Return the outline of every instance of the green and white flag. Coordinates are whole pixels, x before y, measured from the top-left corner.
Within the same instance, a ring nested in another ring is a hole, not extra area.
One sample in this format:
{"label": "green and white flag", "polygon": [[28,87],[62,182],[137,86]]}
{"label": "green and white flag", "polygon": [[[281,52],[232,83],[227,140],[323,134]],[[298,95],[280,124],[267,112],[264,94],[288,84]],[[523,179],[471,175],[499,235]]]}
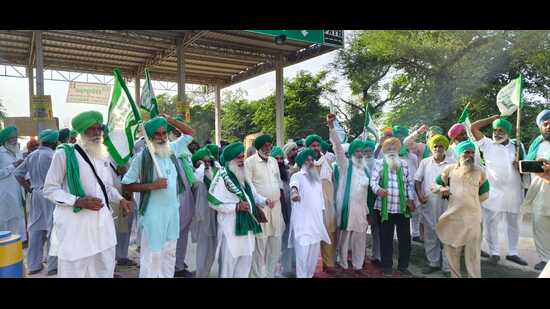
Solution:
{"label": "green and white flag", "polygon": [[155,117],[159,114],[157,102],[150,79],[149,72],[146,68],[145,71],[145,82],[141,92],[140,107],[146,109],[150,114],[151,118]]}
{"label": "green and white flag", "polygon": [[368,110],[368,105],[366,105],[365,108],[365,116],[364,129],[361,135],[361,140],[364,141],[369,137],[368,135],[369,133],[373,135],[376,142],[378,142],[379,141],[378,130]]}
{"label": "green and white flag", "polygon": [[498,108],[502,116],[506,117],[512,115],[518,108],[523,108],[522,87],[523,79],[521,73],[519,77],[513,80],[499,91],[496,98]]}
{"label": "green and white flag", "polygon": [[110,155],[117,165],[125,165],[131,157],[134,145],[134,133],[137,126],[141,119],[138,108],[129,92],[122,75],[118,68],[113,70],[114,78],[114,83],[108,112],[107,133],[105,137],[104,142]]}
{"label": "green and white flag", "polygon": [[461,123],[465,126],[468,137],[473,141],[475,141],[475,139],[471,131],[471,122],[469,116],[469,112],[468,107],[467,105],[459,118],[457,122],[460,123]]}
{"label": "green and white flag", "polygon": [[[345,130],[337,119],[335,119],[334,124],[334,128],[341,143],[343,144],[347,142],[347,134]],[[331,113],[334,114],[335,114],[334,107],[333,103],[331,103],[329,107]]]}

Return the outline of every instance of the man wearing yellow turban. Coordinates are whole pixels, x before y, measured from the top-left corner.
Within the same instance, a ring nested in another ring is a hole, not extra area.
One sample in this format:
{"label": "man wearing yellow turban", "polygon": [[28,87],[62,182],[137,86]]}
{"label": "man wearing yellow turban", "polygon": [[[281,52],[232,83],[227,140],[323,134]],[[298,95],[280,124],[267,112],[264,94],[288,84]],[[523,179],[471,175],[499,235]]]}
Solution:
{"label": "man wearing yellow turban", "polygon": [[419,167],[414,176],[415,182],[415,188],[420,204],[417,210],[420,214],[421,220],[424,227],[424,247],[429,266],[423,270],[423,274],[429,274],[441,269],[444,273],[449,274],[449,269],[446,257],[443,252],[442,244],[437,237],[435,228],[439,218],[447,208],[448,201],[431,191],[435,178],[441,174],[445,168],[454,162],[453,157],[446,156],[446,151],[449,146],[449,141],[444,135],[437,134],[430,137],[427,143],[427,147],[431,150],[432,156],[422,160]]}
{"label": "man wearing yellow turban", "polygon": [[[488,179],[491,186],[491,193],[488,199],[483,205],[483,216],[484,238],[488,245],[491,263],[497,264],[500,258],[499,237],[498,227],[501,223],[505,225],[507,233],[508,249],[505,259],[526,267],[527,262],[518,256],[518,248],[520,225],[520,206],[523,201],[523,187],[522,178],[517,167],[517,163],[524,155],[522,151],[520,158],[516,158],[516,140],[509,140],[513,130],[512,124],[507,120],[496,115],[491,117],[479,120],[473,123],[471,127],[472,133],[476,139],[480,150],[483,154]],[[492,139],[485,137],[480,129],[491,124],[493,128],[493,135]]]}

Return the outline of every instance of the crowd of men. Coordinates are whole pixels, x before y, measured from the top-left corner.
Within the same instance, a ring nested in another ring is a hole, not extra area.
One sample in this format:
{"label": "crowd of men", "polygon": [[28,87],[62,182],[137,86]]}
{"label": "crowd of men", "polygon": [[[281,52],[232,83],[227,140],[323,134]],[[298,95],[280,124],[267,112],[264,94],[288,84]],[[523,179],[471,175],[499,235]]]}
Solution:
{"label": "crowd of men", "polygon": [[[27,247],[28,274],[41,272],[46,262],[49,276],[113,278],[116,265],[138,265],[127,256],[132,230],[138,231],[139,277],[157,278],[176,277],[208,277],[216,261],[221,278],[273,278],[277,276],[312,278],[320,258],[323,272],[332,273],[339,269],[362,274],[368,261],[382,268],[384,277],[393,275],[394,239],[397,235],[397,271],[403,276],[412,276],[409,267],[412,240],[423,243],[429,266],[421,271],[426,275],[441,270],[447,277],[461,277],[461,259],[464,255],[468,277],[481,277],[480,257],[485,257],[495,264],[500,260],[499,224],[506,228],[507,250],[506,259],[520,265],[528,265],[518,252],[521,208],[529,208],[533,214],[533,236],[540,261],[534,268],[541,272],[550,258],[550,110],[544,110],[535,118],[540,134],[518,158],[512,123],[496,115],[474,122],[470,128],[455,123],[445,134],[443,128],[423,126],[412,132],[400,126],[384,129],[380,141],[359,138],[343,145],[334,128],[335,115],[327,115],[328,141],[313,133],[304,139],[289,140],[282,148],[273,146],[273,137],[265,134],[257,137],[249,150],[240,142],[219,146],[207,142],[202,148],[193,139],[194,131],[179,117],[157,116],[145,123],[143,135],[136,140],[132,156],[126,165],[118,166],[103,145],[104,125],[101,113],[94,111],[82,112],[72,119],[72,130],[45,130],[39,133],[39,142],[31,139],[24,154],[19,149],[17,127],[11,126],[0,131],[0,229],[20,234]],[[518,160],[538,160],[543,162],[544,173],[519,174]],[[196,246],[196,270],[191,272],[185,262],[189,237]],[[492,125],[492,138],[485,137],[480,129]],[[484,238],[489,249],[487,253],[480,249]]]}

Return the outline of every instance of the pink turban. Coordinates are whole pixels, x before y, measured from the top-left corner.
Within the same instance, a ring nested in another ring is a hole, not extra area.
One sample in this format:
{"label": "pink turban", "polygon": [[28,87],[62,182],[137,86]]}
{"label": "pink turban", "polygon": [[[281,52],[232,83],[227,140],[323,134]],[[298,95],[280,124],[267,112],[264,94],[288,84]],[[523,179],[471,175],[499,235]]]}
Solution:
{"label": "pink turban", "polygon": [[449,138],[454,139],[460,135],[461,133],[465,131],[465,127],[464,125],[460,123],[456,123],[449,129],[448,134]]}

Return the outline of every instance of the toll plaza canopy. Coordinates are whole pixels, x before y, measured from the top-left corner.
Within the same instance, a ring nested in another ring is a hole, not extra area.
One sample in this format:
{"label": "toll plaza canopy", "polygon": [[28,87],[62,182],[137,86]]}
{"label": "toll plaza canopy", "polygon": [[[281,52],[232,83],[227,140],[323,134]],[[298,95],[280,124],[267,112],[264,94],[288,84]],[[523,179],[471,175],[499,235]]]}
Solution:
{"label": "toll plaza canopy", "polygon": [[32,68],[36,68],[36,95],[43,95],[43,73],[44,69],[111,75],[114,67],[118,67],[126,78],[136,79],[136,101],[139,97],[139,80],[147,67],[153,80],[178,82],[178,100],[185,101],[185,83],[208,85],[216,87],[216,140],[219,144],[221,124],[219,118],[220,99],[219,93],[220,89],[262,74],[276,70],[277,124],[277,144],[281,144],[284,136],[283,117],[284,105],[282,95],[282,68],[323,54],[335,50],[343,45],[343,30],[46,30],[42,31],[20,30],[0,30],[0,64],[26,66],[32,77]]}

